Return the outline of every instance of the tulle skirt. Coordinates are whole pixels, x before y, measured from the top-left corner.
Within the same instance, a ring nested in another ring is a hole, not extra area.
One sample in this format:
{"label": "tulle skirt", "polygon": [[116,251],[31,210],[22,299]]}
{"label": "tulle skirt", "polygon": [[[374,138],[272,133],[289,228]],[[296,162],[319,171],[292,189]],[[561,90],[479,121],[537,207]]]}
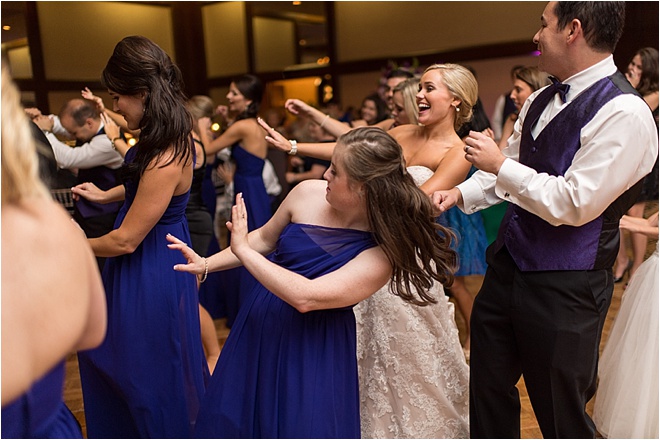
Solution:
{"label": "tulle skirt", "polygon": [[616,317],[599,365],[599,381],[594,410],[594,421],[599,432],[606,438],[658,438],[659,393],[658,371],[659,341],[658,308],[658,248],[636,271],[624,293],[619,312]]}

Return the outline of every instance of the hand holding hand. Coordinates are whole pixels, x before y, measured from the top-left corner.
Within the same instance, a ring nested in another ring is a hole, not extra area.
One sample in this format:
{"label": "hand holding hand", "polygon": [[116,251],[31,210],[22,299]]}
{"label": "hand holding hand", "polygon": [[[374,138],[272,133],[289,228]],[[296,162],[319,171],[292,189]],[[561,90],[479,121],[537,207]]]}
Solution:
{"label": "hand holding hand", "polygon": [[276,148],[287,153],[291,150],[292,146],[291,142],[276,130],[268,125],[263,119],[257,117],[257,122],[266,130],[267,134],[265,138],[267,142]]}
{"label": "hand holding hand", "polygon": [[186,258],[187,264],[177,264],[173,266],[174,271],[188,272],[197,275],[203,275],[206,271],[207,263],[204,258],[195,253],[187,244],[171,234],[167,233],[166,239],[171,243],[167,245],[169,249],[175,250],[179,250],[183,255]]}
{"label": "hand holding hand", "polygon": [[497,175],[501,167],[506,158],[501,152],[498,146],[492,138],[480,132],[470,131],[468,137],[465,138],[466,145],[464,148],[465,154],[465,159],[481,170]]}
{"label": "hand holding hand", "polygon": [[454,206],[462,201],[462,194],[458,188],[451,188],[453,189],[442,191],[435,191],[432,195],[432,202],[434,206],[436,216],[441,214]]}

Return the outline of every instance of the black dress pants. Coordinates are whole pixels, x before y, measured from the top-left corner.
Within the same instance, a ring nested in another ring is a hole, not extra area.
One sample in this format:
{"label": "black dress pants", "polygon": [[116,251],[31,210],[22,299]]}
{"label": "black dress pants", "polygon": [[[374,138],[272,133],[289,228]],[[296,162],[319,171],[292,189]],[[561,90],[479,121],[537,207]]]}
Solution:
{"label": "black dress pants", "polygon": [[475,300],[471,321],[470,426],[471,438],[520,438],[520,401],[516,384],[522,375],[544,438],[594,438],[595,426],[586,411],[586,404],[595,393],[597,376],[598,351],[603,326],[613,291],[613,278],[611,270],[520,272],[505,247],[494,254],[494,245],[487,249],[488,269],[481,289]]}

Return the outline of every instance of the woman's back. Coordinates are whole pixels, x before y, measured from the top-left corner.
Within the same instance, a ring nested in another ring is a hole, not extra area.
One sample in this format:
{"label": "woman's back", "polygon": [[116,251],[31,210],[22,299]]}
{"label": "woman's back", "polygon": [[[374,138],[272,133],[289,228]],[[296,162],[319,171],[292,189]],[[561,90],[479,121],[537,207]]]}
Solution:
{"label": "woman's back", "polygon": [[61,207],[51,200],[35,198],[16,205],[7,205],[2,207],[2,367],[2,401],[3,405],[18,397],[72,351],[89,348],[98,345],[104,337],[106,325],[104,293],[95,260],[82,232]]}

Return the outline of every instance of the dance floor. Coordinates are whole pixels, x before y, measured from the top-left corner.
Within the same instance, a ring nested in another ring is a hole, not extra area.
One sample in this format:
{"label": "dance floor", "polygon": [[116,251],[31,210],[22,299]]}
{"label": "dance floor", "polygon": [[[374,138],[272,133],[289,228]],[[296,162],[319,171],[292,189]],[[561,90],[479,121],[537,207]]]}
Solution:
{"label": "dance floor", "polygon": [[[64,394],[65,401],[82,426],[85,435],[85,420],[80,381],[76,356],[72,353],[67,360],[67,373]],[[542,436],[526,391],[524,381],[521,380],[518,386],[521,397],[521,438],[542,438]],[[623,282],[615,285],[613,297],[604,328],[601,344],[601,351],[606,341],[615,316],[618,312],[625,284],[627,277]],[[222,319],[215,321],[217,333],[221,346],[225,341],[229,332]],[[482,276],[469,276],[467,280],[467,288],[475,295],[481,283]],[[458,313],[456,319],[462,341],[464,339],[465,322]],[[656,249],[656,240],[649,240],[646,257]],[[647,207],[647,215],[658,209],[657,203]],[[587,410],[590,414],[593,409],[593,400],[587,405]]]}

